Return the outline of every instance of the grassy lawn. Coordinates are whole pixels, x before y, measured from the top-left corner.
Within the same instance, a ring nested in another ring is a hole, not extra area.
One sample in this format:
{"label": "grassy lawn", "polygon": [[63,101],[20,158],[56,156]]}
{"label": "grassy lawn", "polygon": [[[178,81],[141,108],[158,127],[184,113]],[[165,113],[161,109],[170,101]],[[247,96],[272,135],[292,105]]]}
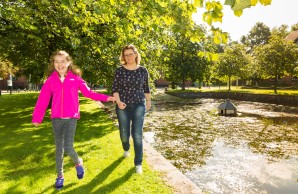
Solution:
{"label": "grassy lawn", "polygon": [[43,123],[38,127],[34,127],[31,123],[32,112],[37,99],[38,93],[25,93],[21,94],[5,95],[0,96],[0,111],[1,115],[0,120],[0,146],[1,150],[0,157],[0,193],[73,193],[113,193],[117,194],[134,193],[173,193],[172,188],[166,185],[162,179],[161,174],[150,169],[145,160],[143,164],[143,174],[136,174],[133,163],[133,154],[125,160],[122,156],[123,151],[121,145],[117,127],[113,123],[113,122],[103,110],[98,108],[96,103],[85,98],[80,98],[81,118],[78,123],[75,140],[75,148],[78,153],[84,160],[84,164],[86,172],[84,179],[78,180],[76,176],[76,172],[73,163],[67,155],[64,160],[64,177],[65,175],[64,188],[60,191],[55,191],[54,184],[56,176],[55,161],[55,151],[54,142],[49,113],[47,113]]}
{"label": "grassy lawn", "polygon": [[[225,87],[203,87],[200,89],[197,87],[186,87],[186,91],[182,91],[180,87],[177,89],[173,90],[169,89],[169,91],[178,92],[228,92],[228,87],[224,86]],[[274,95],[274,90],[272,89],[242,89],[239,85],[239,87],[232,86],[230,92],[253,93],[251,94],[269,94]],[[292,89],[288,89],[278,88],[277,90],[277,94],[280,95],[298,95],[298,90]]]}

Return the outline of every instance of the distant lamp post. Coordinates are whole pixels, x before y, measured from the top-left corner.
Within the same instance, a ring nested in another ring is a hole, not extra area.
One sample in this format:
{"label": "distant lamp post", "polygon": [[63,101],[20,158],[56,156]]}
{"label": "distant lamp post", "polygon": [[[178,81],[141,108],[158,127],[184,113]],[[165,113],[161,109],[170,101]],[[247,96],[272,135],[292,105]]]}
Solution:
{"label": "distant lamp post", "polygon": [[[0,97],[2,95],[1,90],[2,90],[1,85],[3,84],[0,84]],[[0,77],[0,81],[4,80],[2,79],[4,78]]]}
{"label": "distant lamp post", "polygon": [[13,85],[12,80],[12,76],[10,73],[9,78],[9,80],[7,80],[7,84],[10,88],[10,94],[12,94],[12,89]]}

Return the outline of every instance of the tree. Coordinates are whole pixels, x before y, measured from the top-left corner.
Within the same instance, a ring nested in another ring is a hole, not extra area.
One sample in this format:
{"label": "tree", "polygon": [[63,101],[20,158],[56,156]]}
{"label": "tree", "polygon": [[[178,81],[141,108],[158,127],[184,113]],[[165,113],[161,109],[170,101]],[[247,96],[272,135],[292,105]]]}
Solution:
{"label": "tree", "polygon": [[277,35],[273,35],[270,39],[268,44],[259,46],[255,49],[254,53],[256,57],[257,61],[261,67],[261,71],[264,72],[265,78],[274,78],[274,92],[277,93],[277,83],[278,77],[281,77],[288,73],[292,73],[293,69],[297,68],[298,55],[297,46],[292,42],[284,39]]}
{"label": "tree", "polygon": [[255,46],[267,44],[271,34],[270,29],[270,28],[263,23],[259,22],[255,24],[249,32],[250,33],[246,36],[241,37],[241,43],[246,45],[252,50]]}
{"label": "tree", "polygon": [[196,26],[192,31],[193,34],[184,34],[177,32],[172,34],[172,41],[166,44],[165,45],[165,63],[168,65],[166,77],[174,86],[177,83],[181,83],[182,90],[185,90],[185,84],[187,80],[195,81],[198,80],[203,80],[203,76],[206,68],[207,61],[205,58],[198,56],[198,52],[202,51],[202,45],[196,41],[195,37],[197,32],[201,31],[201,33],[204,33],[204,28],[203,30],[200,26]]}
{"label": "tree", "polygon": [[[194,23],[191,19],[191,13],[195,11],[195,7],[185,2],[176,1],[172,2],[159,2],[151,1],[147,3],[120,0],[108,2],[102,1],[87,1],[83,0],[69,1],[40,1],[36,0],[28,1],[13,1],[5,0],[1,5],[0,23],[4,25],[0,32],[1,43],[0,44],[0,53],[6,53],[7,59],[16,65],[20,67],[28,77],[30,74],[33,82],[39,82],[44,76],[44,72],[47,68],[49,55],[58,49],[67,50],[74,57],[75,61],[84,70],[84,76],[88,77],[88,81],[95,83],[99,82],[110,82],[113,74],[113,70],[118,64],[118,56],[121,50],[121,47],[128,43],[133,43],[137,45],[142,52],[145,64],[151,66],[152,61],[146,61],[146,56],[157,54],[161,49],[163,40],[166,39],[167,34],[163,34],[163,29],[170,30],[183,31],[187,32],[190,26]],[[180,23],[180,18],[184,18],[185,24]]]}
{"label": "tree", "polygon": [[298,29],[298,23],[295,24],[291,26],[291,31],[297,31]]}
{"label": "tree", "polygon": [[10,75],[15,76],[18,71],[19,71],[18,67],[14,67],[12,63],[4,59],[0,58],[0,78],[6,78]]}
{"label": "tree", "polygon": [[[1,58],[0,56],[0,78],[6,78],[10,75],[14,76],[15,74],[18,70],[18,68],[13,66],[13,64],[6,60]],[[0,96],[1,94],[1,89],[3,88],[0,88]]]}
{"label": "tree", "polygon": [[289,33],[288,27],[289,28],[287,25],[284,24],[279,27],[277,27],[273,28],[271,34],[274,36],[278,36],[282,38],[285,38]]}
{"label": "tree", "polygon": [[246,66],[248,63],[248,59],[247,57],[243,46],[239,44],[232,44],[234,45],[227,46],[225,49],[224,53],[223,53],[219,55],[219,59],[217,65],[218,73],[217,71],[218,76],[222,79],[227,79],[228,81],[229,91],[231,90],[230,86],[232,77],[245,77],[245,72]]}
{"label": "tree", "polygon": [[[151,75],[155,75],[155,67],[160,60],[150,60],[145,57],[160,56],[164,41],[174,32],[179,32],[183,34],[192,34],[193,25],[192,16],[197,7],[206,7],[205,21],[212,26],[212,22],[222,21],[222,7],[220,3],[214,1],[200,0],[189,1],[183,0],[164,1],[160,0],[136,1],[117,0],[105,1],[83,0],[14,0],[2,0],[0,6],[0,56],[18,66],[27,77],[31,76],[31,81],[36,83],[42,81],[45,77],[45,70],[47,69],[49,56],[57,49],[67,50],[73,57],[78,65],[84,72],[83,76],[88,77],[87,81],[97,84],[103,83],[110,84],[112,79],[113,71],[118,64],[117,58],[122,46],[128,43],[134,43],[141,50],[144,61],[149,68]],[[245,0],[241,3],[233,1],[225,1],[236,13],[249,6],[259,2],[264,5],[270,4],[271,0]],[[216,28],[212,28],[214,35],[214,41],[219,43],[227,40],[227,34]],[[205,34],[198,34],[197,41],[204,39]]]}

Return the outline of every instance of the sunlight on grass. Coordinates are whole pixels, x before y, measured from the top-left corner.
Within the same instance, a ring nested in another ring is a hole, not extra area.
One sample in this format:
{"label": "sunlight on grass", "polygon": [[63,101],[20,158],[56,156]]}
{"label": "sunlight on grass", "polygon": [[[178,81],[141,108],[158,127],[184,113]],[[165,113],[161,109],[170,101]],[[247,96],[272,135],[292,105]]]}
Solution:
{"label": "sunlight on grass", "polygon": [[[65,178],[64,187],[59,193],[124,193],[173,193],[171,188],[165,184],[161,177],[161,174],[150,169],[145,160],[143,166],[144,173],[141,175],[135,173],[133,162],[133,156],[125,159],[121,156],[123,152],[119,137],[118,129],[114,126],[113,122],[103,110],[99,109],[96,103],[85,98],[80,99],[81,118],[78,122],[74,145],[77,152],[83,159],[86,172],[86,176],[82,180],[78,180],[76,176],[76,171],[72,162],[68,156],[64,157],[64,168]],[[38,93],[26,93],[28,94],[6,95],[0,96],[0,109],[1,113],[0,134],[1,141],[0,142],[1,149],[0,158],[0,183],[1,193],[55,193],[54,183],[56,178],[55,159],[55,149],[51,123],[48,112],[41,126],[35,127],[31,124],[31,117],[33,109],[37,99]]]}

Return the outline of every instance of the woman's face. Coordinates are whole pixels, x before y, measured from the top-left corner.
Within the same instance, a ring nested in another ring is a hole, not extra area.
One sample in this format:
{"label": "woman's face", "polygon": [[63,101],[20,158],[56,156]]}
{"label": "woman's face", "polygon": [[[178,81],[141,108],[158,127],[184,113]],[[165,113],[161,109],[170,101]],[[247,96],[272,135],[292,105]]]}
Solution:
{"label": "woman's face", "polygon": [[135,52],[131,49],[128,49],[124,51],[124,56],[125,60],[128,65],[135,64],[136,64],[136,58],[137,56]]}
{"label": "woman's face", "polygon": [[66,56],[60,55],[56,55],[54,58],[54,66],[56,71],[61,75],[65,75],[67,73],[69,65],[70,65],[70,63],[67,59]]}

